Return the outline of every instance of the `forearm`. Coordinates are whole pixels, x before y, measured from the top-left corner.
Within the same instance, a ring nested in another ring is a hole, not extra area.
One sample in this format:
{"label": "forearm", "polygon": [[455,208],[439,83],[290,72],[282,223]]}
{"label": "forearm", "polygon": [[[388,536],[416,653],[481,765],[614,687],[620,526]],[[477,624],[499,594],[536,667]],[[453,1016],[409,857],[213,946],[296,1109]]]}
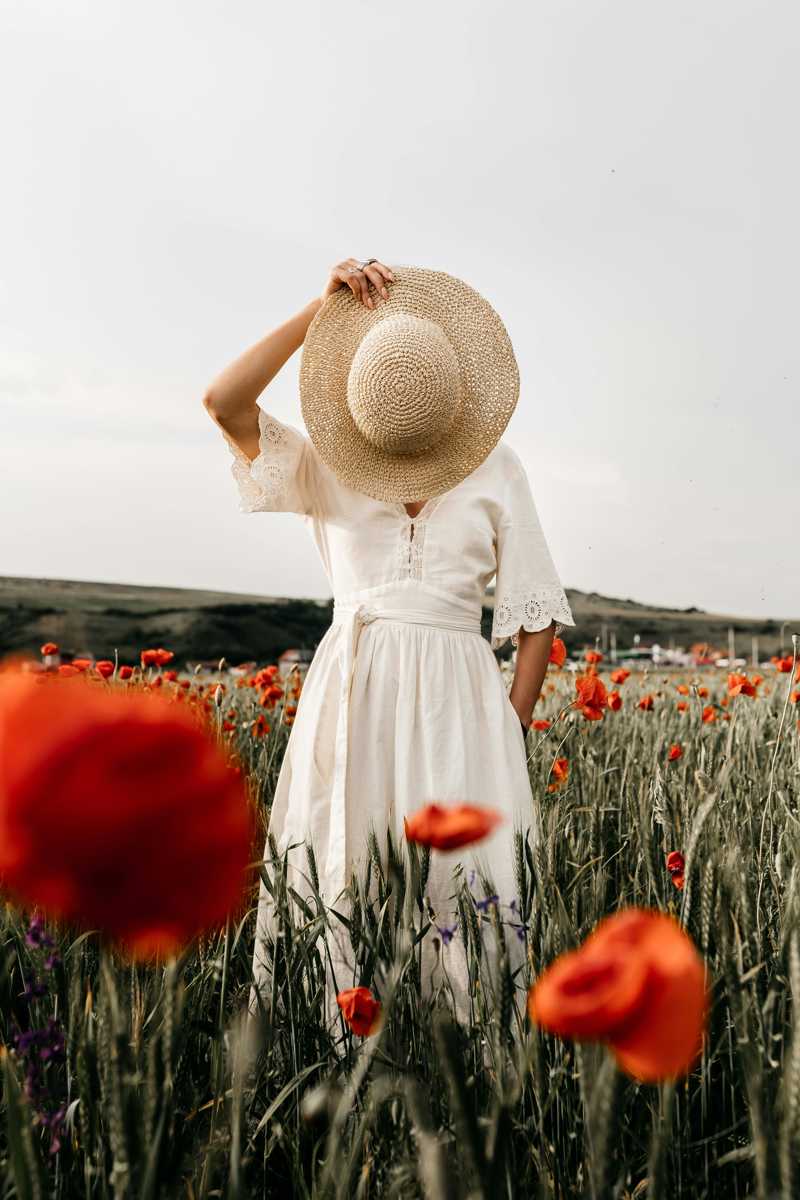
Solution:
{"label": "forearm", "polygon": [[521,629],[519,633],[515,672],[509,697],[523,724],[527,726],[531,720],[534,707],[539,697],[546,673],[556,626],[552,623],[543,630],[532,632]]}
{"label": "forearm", "polygon": [[322,299],[317,297],[287,321],[269,333],[239,356],[216,377],[206,392],[205,404],[215,417],[223,421],[235,418],[253,407],[257,399],[293,353],[302,345],[309,326],[321,305]]}

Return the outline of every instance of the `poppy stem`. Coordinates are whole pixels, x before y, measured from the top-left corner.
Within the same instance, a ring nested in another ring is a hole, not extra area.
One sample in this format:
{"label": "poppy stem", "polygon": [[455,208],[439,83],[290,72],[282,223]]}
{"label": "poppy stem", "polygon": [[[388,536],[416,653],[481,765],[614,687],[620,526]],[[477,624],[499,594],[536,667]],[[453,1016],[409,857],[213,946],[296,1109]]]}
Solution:
{"label": "poppy stem", "polygon": [[612,1193],[610,1161],[611,1139],[623,1078],[611,1053],[606,1051],[593,1083],[588,1099],[586,1119],[587,1145],[589,1173],[592,1200],[608,1200]]}
{"label": "poppy stem", "polygon": [[648,1164],[647,1193],[648,1200],[660,1200],[667,1195],[666,1165],[667,1155],[672,1136],[672,1119],[675,1095],[675,1081],[669,1081],[660,1086],[659,1107],[653,1118],[653,1130]]}

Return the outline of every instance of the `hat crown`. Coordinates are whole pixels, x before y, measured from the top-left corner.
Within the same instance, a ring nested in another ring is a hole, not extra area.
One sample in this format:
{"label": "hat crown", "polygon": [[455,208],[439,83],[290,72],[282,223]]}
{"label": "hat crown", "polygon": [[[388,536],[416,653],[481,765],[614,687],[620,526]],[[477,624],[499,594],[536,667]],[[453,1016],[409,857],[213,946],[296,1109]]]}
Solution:
{"label": "hat crown", "polygon": [[433,321],[401,311],[378,321],[363,338],[352,360],[347,383],[347,401],[353,420],[363,437],[384,454],[417,454],[438,444],[455,423],[462,406],[462,382],[457,354],[440,325]]}

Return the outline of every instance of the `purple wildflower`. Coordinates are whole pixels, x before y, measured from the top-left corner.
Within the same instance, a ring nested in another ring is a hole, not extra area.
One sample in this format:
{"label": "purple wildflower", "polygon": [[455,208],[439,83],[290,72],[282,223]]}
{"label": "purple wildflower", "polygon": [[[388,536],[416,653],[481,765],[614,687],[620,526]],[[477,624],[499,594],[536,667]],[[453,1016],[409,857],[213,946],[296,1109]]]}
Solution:
{"label": "purple wildflower", "polygon": [[25,983],[25,987],[21,997],[24,1001],[28,1003],[37,998],[47,995],[48,991],[46,984],[41,981],[34,978],[28,978]]}
{"label": "purple wildflower", "polygon": [[481,912],[487,912],[491,905],[496,905],[499,901],[499,897],[495,894],[487,896],[481,900],[473,897],[473,901],[476,909]]}
{"label": "purple wildflower", "polygon": [[46,931],[43,919],[39,914],[35,914],[32,918],[25,936],[26,942],[29,946],[36,947],[52,947],[54,944],[53,940]]}
{"label": "purple wildflower", "polygon": [[17,1029],[12,1033],[11,1042],[15,1052],[25,1064],[23,1091],[34,1112],[34,1123],[47,1128],[50,1133],[50,1154],[57,1153],[61,1146],[61,1137],[66,1109],[63,1104],[51,1111],[50,1105],[51,1099],[48,1084],[47,1068],[52,1063],[64,1062],[65,1054],[65,1034],[56,1018],[50,1016],[44,1028],[22,1031]]}
{"label": "purple wildflower", "polygon": [[449,945],[456,933],[458,928],[458,925],[448,926],[436,926],[437,930],[441,936],[443,943],[445,946]]}

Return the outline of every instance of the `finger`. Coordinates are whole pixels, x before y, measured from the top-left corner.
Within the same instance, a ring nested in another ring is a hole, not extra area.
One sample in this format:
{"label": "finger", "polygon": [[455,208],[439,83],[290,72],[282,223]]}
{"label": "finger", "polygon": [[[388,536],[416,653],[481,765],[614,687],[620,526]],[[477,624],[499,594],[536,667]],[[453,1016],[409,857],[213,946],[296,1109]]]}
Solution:
{"label": "finger", "polygon": [[352,267],[345,267],[343,273],[344,281],[351,291],[355,299],[360,302],[363,302],[362,289],[357,270]]}
{"label": "finger", "polygon": [[334,269],[333,273],[333,277],[338,280],[340,284],[349,287],[352,291],[352,277],[350,273],[350,269],[346,266],[342,265]]}
{"label": "finger", "polygon": [[383,275],[376,269],[377,264],[372,264],[365,267],[364,273],[368,279],[385,300],[389,300],[389,295]]}
{"label": "finger", "polygon": [[363,271],[357,268],[352,277],[357,280],[360,288],[360,297],[362,302],[366,307],[371,308],[375,306],[369,294],[369,284]]}
{"label": "finger", "polygon": [[376,261],[370,265],[376,270],[380,272],[387,281],[392,282],[394,281],[394,275],[390,268],[381,262],[376,260]]}
{"label": "finger", "polygon": [[393,282],[395,278],[393,271],[387,266],[380,261],[376,260],[372,265],[373,267],[381,272],[386,280]]}
{"label": "finger", "polygon": [[345,263],[343,263],[334,270],[334,276],[344,285],[350,289],[356,299],[360,300],[361,296],[361,289],[354,273],[353,268]]}

